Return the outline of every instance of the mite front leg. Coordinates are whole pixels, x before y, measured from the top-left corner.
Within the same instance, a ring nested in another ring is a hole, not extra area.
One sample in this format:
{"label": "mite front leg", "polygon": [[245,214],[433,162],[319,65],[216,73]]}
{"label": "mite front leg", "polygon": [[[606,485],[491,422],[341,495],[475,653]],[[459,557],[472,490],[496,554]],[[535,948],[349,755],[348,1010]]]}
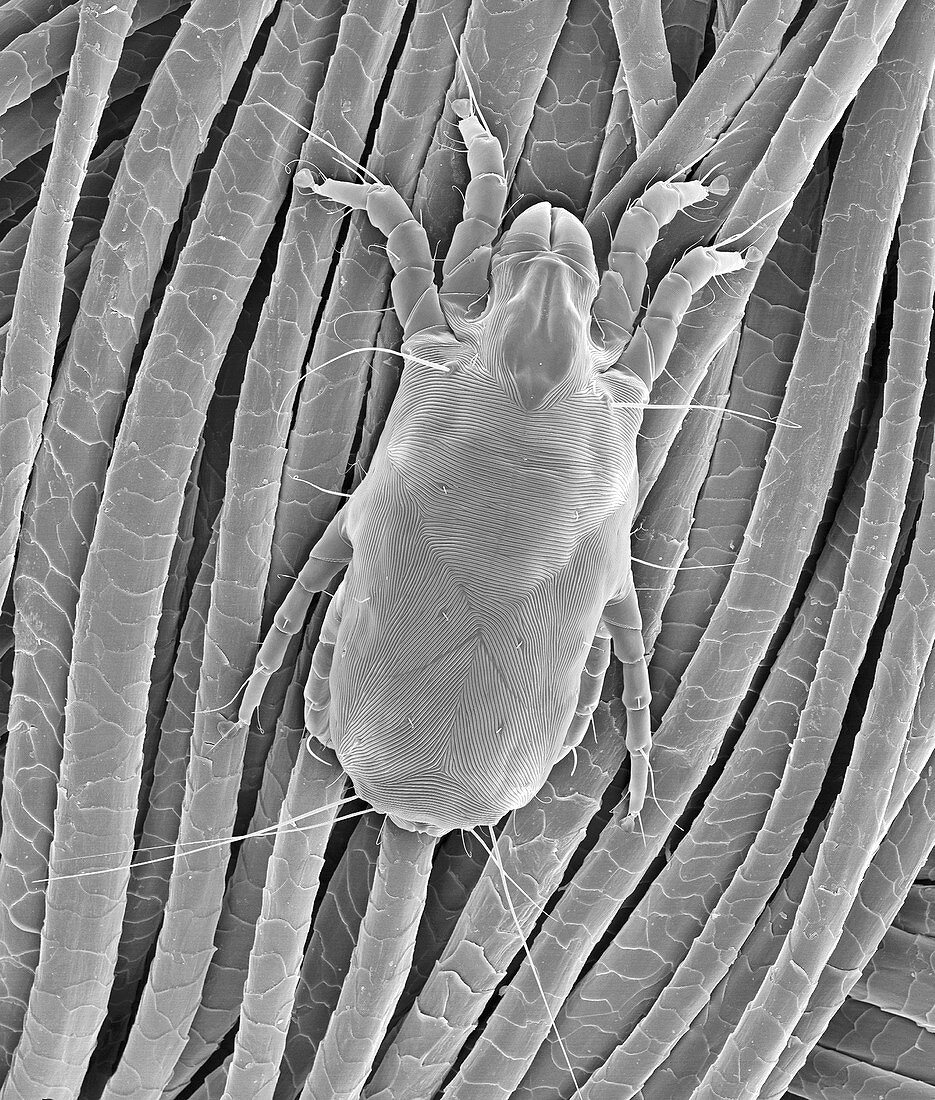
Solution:
{"label": "mite front leg", "polygon": [[664,369],[675,342],[679,327],[694,295],[714,276],[742,269],[747,262],[759,257],[759,250],[749,249],[746,254],[721,251],[713,247],[700,247],[691,250],[682,257],[659,283],[644,317],[631,341],[621,356],[618,366],[638,377],[651,389],[654,378]]}
{"label": "mite front leg", "polygon": [[647,664],[643,646],[641,618],[635,590],[631,583],[628,593],[620,598],[609,601],[603,613],[603,621],[612,637],[614,652],[623,669],[623,700],[627,716],[626,746],[630,756],[629,803],[628,816],[632,818],[638,816],[644,804],[650,770],[649,753],[651,746],[650,717],[649,707],[651,696]]}
{"label": "mite front leg", "polygon": [[499,229],[507,196],[503,150],[498,140],[482,125],[469,100],[456,100],[451,105],[460,118],[459,128],[466,145],[470,180],[465,192],[462,219],[455,229],[443,267],[441,298],[443,306],[464,313],[476,302],[483,302],[489,292],[489,272],[493,241]]}
{"label": "mite front leg", "polygon": [[290,638],[300,630],[314,595],[324,589],[332,579],[350,560],[352,549],[345,533],[346,505],[332,520],[316,544],[286,597],[276,612],[272,625],[259,649],[253,671],[247,682],[238,714],[238,723],[249,723],[271,677],[282,665]]}
{"label": "mite front leg", "polygon": [[365,210],[372,224],[387,236],[387,253],[395,273],[392,283],[393,303],[406,339],[428,329],[447,328],[434,281],[434,264],[425,230],[415,218],[405,201],[393,187],[380,183],[357,184],[328,179],[318,183],[308,168],[296,173],[295,186],[341,203],[352,208]]}
{"label": "mite front leg", "polygon": [[703,200],[710,194],[723,195],[727,190],[727,178],[719,175],[709,186],[696,181],[676,183],[663,181],[653,184],[621,217],[614,234],[608,259],[608,269],[602,277],[599,292],[592,308],[592,316],[607,348],[618,356],[630,338],[634,321],[639,311],[647,277],[647,264],[650,253],[658,241],[662,228],[673,220],[678,212]]}

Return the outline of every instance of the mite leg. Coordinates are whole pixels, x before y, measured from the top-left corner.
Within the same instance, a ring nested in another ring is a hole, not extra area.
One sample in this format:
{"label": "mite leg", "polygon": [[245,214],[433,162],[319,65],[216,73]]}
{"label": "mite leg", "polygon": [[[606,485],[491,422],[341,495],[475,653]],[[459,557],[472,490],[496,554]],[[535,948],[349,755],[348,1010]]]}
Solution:
{"label": "mite leg", "polygon": [[372,224],[387,236],[387,252],[395,274],[392,283],[392,293],[395,310],[407,338],[427,329],[441,328],[448,332],[434,280],[434,264],[426,233],[398,192],[389,185],[377,183],[356,184],[327,179],[318,184],[308,169],[296,173],[295,186],[301,190],[308,190],[353,208],[365,210]]}
{"label": "mite leg", "polygon": [[476,302],[485,300],[489,289],[489,270],[493,241],[499,229],[507,196],[503,150],[498,140],[486,130],[476,115],[469,100],[458,100],[451,104],[460,117],[459,128],[466,144],[470,181],[466,189],[462,218],[455,230],[443,267],[441,298],[443,306],[464,313]]}
{"label": "mite leg", "polygon": [[599,702],[603,683],[610,659],[610,638],[600,626],[588,654],[582,674],[579,698],[559,759],[564,757],[581,743],[590,724],[593,713]]}
{"label": "mite leg", "polygon": [[663,227],[672,221],[678,212],[703,200],[709,194],[723,195],[727,189],[726,177],[718,176],[709,186],[696,181],[678,183],[661,181],[652,185],[621,217],[614,234],[608,259],[608,270],[602,277],[599,292],[592,308],[592,318],[606,347],[622,351],[632,332],[632,327],[639,310],[647,276],[647,261]]}
{"label": "mite leg", "polygon": [[645,799],[649,773],[649,754],[651,743],[649,703],[651,696],[647,664],[643,646],[642,625],[635,589],[631,586],[627,594],[617,599],[609,601],[604,610],[603,620],[612,638],[614,651],[623,668],[623,700],[627,716],[626,745],[630,755],[629,805],[628,817],[635,817],[641,812]]}
{"label": "mite leg", "polygon": [[305,724],[310,736],[329,748],[333,745],[329,730],[329,714],[331,698],[329,682],[336,640],[341,621],[346,589],[346,583],[342,581],[330,602],[324,617],[318,642],[312,657],[311,665],[304,689],[305,709]]}
{"label": "mite leg", "polygon": [[742,253],[721,251],[713,247],[700,247],[688,251],[659,283],[646,312],[632,340],[621,355],[618,366],[643,380],[647,388],[651,388],[653,380],[665,366],[676,340],[678,329],[694,294],[716,275],[738,270],[745,266],[748,257]]}
{"label": "mite leg", "polygon": [[323,590],[350,558],[352,549],[345,533],[345,509],[341,509],[332,520],[316,544],[286,597],[276,613],[271,627],[259,649],[253,671],[247,682],[238,715],[238,722],[249,723],[268,683],[274,672],[281,667],[290,638],[300,630],[314,595]]}

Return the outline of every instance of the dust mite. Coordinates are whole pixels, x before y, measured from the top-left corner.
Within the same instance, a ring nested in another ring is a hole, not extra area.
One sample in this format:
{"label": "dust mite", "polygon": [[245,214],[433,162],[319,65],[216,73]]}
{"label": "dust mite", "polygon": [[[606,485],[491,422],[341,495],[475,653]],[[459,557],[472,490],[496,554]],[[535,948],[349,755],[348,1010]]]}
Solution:
{"label": "dust mite", "polygon": [[321,537],[276,614],[245,689],[238,720],[248,722],[312,600],[345,565],[348,569],[327,612],[305,692],[307,731],[334,750],[360,796],[402,827],[436,835],[495,822],[536,795],[554,764],[581,741],[589,725],[612,647],[622,665],[630,766],[628,815],[638,815],[646,797],[650,751],[649,684],[628,542],[637,498],[635,442],[653,376],[664,367],[693,294],[715,275],[744,267],[743,255],[702,246],[686,253],[660,282],[634,333],[651,251],[664,225],[680,210],[726,189],[726,182],[656,182],[623,214],[613,237],[607,271],[599,278],[589,235],[577,217],[543,201],[519,214],[494,248],[507,195],[502,148],[464,99],[455,103],[471,176],[438,291],[427,234],[391,185],[316,181],[307,169],[296,174],[295,187],[361,210],[387,238],[394,306],[404,331],[402,380],[369,471]]}

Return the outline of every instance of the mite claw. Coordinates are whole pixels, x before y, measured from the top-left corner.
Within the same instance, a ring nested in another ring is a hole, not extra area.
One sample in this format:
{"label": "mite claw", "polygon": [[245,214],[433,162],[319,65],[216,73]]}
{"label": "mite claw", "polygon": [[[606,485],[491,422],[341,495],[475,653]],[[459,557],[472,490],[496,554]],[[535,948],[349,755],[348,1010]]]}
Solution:
{"label": "mite claw", "polygon": [[451,102],[451,106],[454,112],[458,117],[463,119],[473,114],[473,106],[470,100],[466,98],[460,98]]}
{"label": "mite claw", "polygon": [[210,748],[214,749],[229,736],[243,728],[244,724],[240,719],[234,721],[226,720],[218,720],[217,727],[218,736],[216,741],[210,744]]}
{"label": "mite claw", "polygon": [[743,254],[743,259],[745,264],[750,265],[760,262],[764,258],[764,253],[756,245],[752,245],[747,248]]}
{"label": "mite claw", "polygon": [[294,180],[294,186],[302,190],[309,190],[316,192],[319,186],[312,171],[306,167],[296,172]]}
{"label": "mite claw", "polygon": [[709,184],[707,189],[710,194],[721,196],[727,194],[729,190],[729,181],[725,174],[719,175]]}

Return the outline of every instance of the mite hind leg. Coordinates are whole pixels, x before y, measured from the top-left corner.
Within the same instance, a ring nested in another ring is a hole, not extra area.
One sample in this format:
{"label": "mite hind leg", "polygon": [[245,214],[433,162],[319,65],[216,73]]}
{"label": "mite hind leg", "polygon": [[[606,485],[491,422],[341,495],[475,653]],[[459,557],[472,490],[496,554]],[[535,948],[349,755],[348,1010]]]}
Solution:
{"label": "mite hind leg", "polygon": [[498,140],[490,132],[475,113],[470,100],[456,100],[451,105],[459,117],[459,128],[466,145],[470,180],[465,191],[462,219],[456,227],[444,262],[441,295],[443,307],[464,314],[476,304],[481,305],[488,295],[492,243],[498,232],[503,215],[508,190],[505,175],[503,150]]}
{"label": "mite hind leg", "polygon": [[650,685],[646,657],[644,652],[641,617],[635,590],[631,584],[626,594],[607,603],[603,615],[603,621],[612,638],[614,651],[623,669],[623,700],[627,716],[626,745],[630,758],[629,802],[628,817],[638,817],[644,804],[650,771],[649,756],[651,741],[649,704],[651,699]]}
{"label": "mite hind leg", "polygon": [[609,635],[603,627],[599,626],[598,631],[592,643],[582,672],[580,691],[576,709],[565,738],[564,746],[559,759],[564,757],[581,743],[589,727],[593,713],[599,703],[604,679],[610,660],[611,645]]}
{"label": "mite hind leg", "polygon": [[289,592],[276,612],[271,626],[259,649],[253,671],[248,679],[238,714],[238,723],[249,723],[271,677],[282,665],[290,638],[300,630],[314,595],[323,590],[351,558],[352,549],[345,530],[346,506],[337,513],[315,545]]}
{"label": "mite hind leg", "polygon": [[727,191],[727,177],[719,176],[708,186],[697,181],[681,182],[660,181],[652,185],[622,215],[613,236],[608,261],[608,269],[602,277],[598,294],[592,307],[592,318],[597,336],[607,348],[621,352],[631,337],[633,325],[639,311],[647,279],[647,262],[664,226],[670,223],[679,212],[704,200],[709,194],[722,195]]}
{"label": "mite hind leg", "polygon": [[329,716],[331,700],[330,677],[336,640],[342,617],[346,586],[342,580],[329,604],[323,620],[318,642],[313,653],[311,665],[304,689],[305,711],[305,725],[309,735],[309,743],[312,737],[326,747],[333,747],[329,724]]}
{"label": "mite hind leg", "polygon": [[354,209],[364,210],[372,224],[387,236],[387,253],[395,273],[391,287],[394,306],[406,339],[428,329],[441,329],[448,332],[434,279],[434,262],[425,230],[415,218],[406,202],[392,186],[380,183],[355,184],[326,178],[319,184],[307,168],[296,173],[295,186],[336,201]]}

